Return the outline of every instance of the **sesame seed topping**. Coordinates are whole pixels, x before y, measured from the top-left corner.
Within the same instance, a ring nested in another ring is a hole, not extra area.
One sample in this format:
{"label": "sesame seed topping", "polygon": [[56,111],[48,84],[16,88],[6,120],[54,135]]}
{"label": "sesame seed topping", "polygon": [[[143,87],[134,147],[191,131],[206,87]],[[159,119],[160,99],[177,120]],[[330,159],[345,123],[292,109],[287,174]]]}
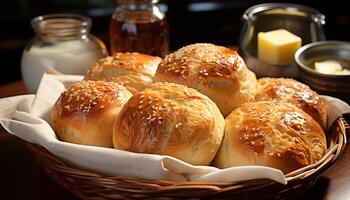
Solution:
{"label": "sesame seed topping", "polygon": [[198,43],[196,44],[188,45],[166,56],[160,64],[158,68],[158,73],[168,73],[172,74],[176,76],[185,77],[192,75],[198,75],[200,79],[210,76],[221,76],[230,77],[240,68],[245,65],[243,59],[239,56],[237,52],[232,50],[225,47],[215,45],[206,43]]}
{"label": "sesame seed topping", "polygon": [[[107,69],[111,69],[117,71],[121,70],[140,73],[148,75],[154,75],[158,65],[161,60],[161,58],[144,54],[138,53],[131,53],[125,52],[127,53],[117,53],[112,56],[107,57],[102,59],[91,67],[86,74],[86,78],[89,80],[97,80],[97,77],[101,77],[106,70]],[[114,77],[106,77],[106,81],[113,81]]]}
{"label": "sesame seed topping", "polygon": [[61,95],[56,104],[56,108],[63,108],[59,111],[59,115],[63,114],[63,113],[67,114],[79,111],[86,113],[89,113],[95,110],[101,109],[117,101],[125,101],[128,99],[121,92],[127,92],[125,88],[115,83],[110,82],[96,81],[82,81],[74,84],[64,92]]}

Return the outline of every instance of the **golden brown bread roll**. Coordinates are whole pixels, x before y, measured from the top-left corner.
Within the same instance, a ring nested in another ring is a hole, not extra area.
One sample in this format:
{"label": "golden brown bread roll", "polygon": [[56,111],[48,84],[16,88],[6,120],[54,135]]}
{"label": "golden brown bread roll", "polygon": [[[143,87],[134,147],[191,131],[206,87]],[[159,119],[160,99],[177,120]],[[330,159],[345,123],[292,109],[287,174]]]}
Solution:
{"label": "golden brown bread roll", "polygon": [[52,126],[58,138],[63,141],[80,144],[109,147],[113,147],[112,140],[113,124],[117,115],[123,106],[132,95],[125,87],[113,82],[95,81],[82,81],[74,84],[64,92],[61,95],[55,104],[51,116]]}
{"label": "golden brown bread roll", "polygon": [[113,143],[115,148],[128,151],[143,153],[169,155],[177,158],[194,165],[208,165],[214,157],[221,143],[224,127],[224,119],[215,103],[206,96],[191,88],[185,86],[172,83],[154,83],[143,91],[135,95],[127,102],[118,116],[114,124]]}
{"label": "golden brown bread roll", "polygon": [[259,165],[268,166],[282,170],[285,174],[294,170],[314,163],[321,159],[326,150],[326,138],[322,129],[316,121],[303,111],[291,104],[279,101],[262,101],[258,102],[249,102],[234,110],[225,120],[225,128],[224,139],[216,157],[215,164],[220,168],[225,168],[233,166],[252,165]]}
{"label": "golden brown bread roll", "polygon": [[135,53],[117,53],[112,56],[107,57],[102,59],[97,63],[92,66],[87,72],[85,76],[85,80],[96,80],[111,81],[116,82],[123,85],[130,91],[134,94],[142,90],[150,84],[153,83],[153,78],[161,58],[144,54],[133,52]]}
{"label": "golden brown bread roll", "polygon": [[221,112],[224,116],[228,115],[233,109],[244,103],[254,99],[254,95],[256,88],[257,82],[255,74],[248,70],[243,59],[239,56],[237,52],[227,48],[211,44],[203,43],[198,43],[187,46],[180,49],[171,54],[167,55],[159,65],[155,77],[155,81],[162,81],[178,83],[191,87],[206,95],[214,101],[218,106]]}
{"label": "golden brown bread roll", "polygon": [[318,94],[310,89],[308,86],[297,81],[292,79],[280,78],[262,78],[258,80],[258,88],[255,97],[255,101],[278,100],[290,103],[296,106],[314,118],[320,125],[324,130],[327,125],[327,106],[325,102],[321,99],[320,99]]}

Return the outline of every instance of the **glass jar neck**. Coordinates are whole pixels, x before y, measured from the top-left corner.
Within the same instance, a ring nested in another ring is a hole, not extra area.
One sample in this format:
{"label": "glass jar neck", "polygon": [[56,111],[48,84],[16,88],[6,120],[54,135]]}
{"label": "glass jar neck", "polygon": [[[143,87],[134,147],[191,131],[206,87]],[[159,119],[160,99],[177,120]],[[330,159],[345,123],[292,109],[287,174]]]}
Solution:
{"label": "glass jar neck", "polygon": [[[154,21],[161,20],[163,19],[165,15],[160,9],[157,3],[159,1],[155,0],[119,0],[118,2],[118,6],[114,12],[113,17],[115,19],[121,20],[121,21],[125,20],[148,21]],[[142,13],[142,15],[139,14]]]}
{"label": "glass jar neck", "polygon": [[118,4],[155,4],[159,2],[159,0],[118,0],[118,2],[117,0]]}
{"label": "glass jar neck", "polygon": [[119,0],[118,3],[118,8],[124,11],[152,11],[153,9],[158,7],[156,4],[149,0],[150,1],[144,0]]}
{"label": "glass jar neck", "polygon": [[66,13],[60,14],[52,14],[40,16],[36,17],[37,18],[32,19],[31,23],[32,27],[36,33],[37,36],[41,39],[48,42],[53,41],[70,40],[78,38],[86,37],[90,30],[91,24],[91,19],[82,15]]}

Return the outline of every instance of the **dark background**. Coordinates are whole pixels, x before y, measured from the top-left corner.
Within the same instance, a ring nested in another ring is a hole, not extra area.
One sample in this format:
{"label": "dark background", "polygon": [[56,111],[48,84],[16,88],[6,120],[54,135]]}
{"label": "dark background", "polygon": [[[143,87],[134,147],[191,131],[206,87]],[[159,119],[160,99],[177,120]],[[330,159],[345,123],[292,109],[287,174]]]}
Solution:
{"label": "dark background", "polygon": [[[0,78],[0,84],[2,84],[21,79],[20,70],[20,62],[22,51],[30,39],[35,35],[30,25],[30,19],[36,16],[46,14],[60,12],[69,12],[78,13],[89,16],[93,19],[93,24],[91,33],[99,37],[109,46],[108,41],[108,27],[112,13],[117,4],[117,0],[12,0],[8,1],[3,1],[0,10],[0,65],[1,69]],[[206,1],[190,0],[161,0],[160,5],[167,10],[167,18],[170,28],[170,46],[173,50],[190,43],[199,42],[210,42],[223,45],[238,45],[238,37],[242,26],[241,17],[242,13],[248,8],[256,4],[270,2],[272,1],[246,0],[210,0]],[[346,5],[346,1],[305,1],[284,1],[286,2],[297,3],[307,5],[317,9],[326,16],[325,32],[328,40],[339,40],[350,41],[350,8]]]}

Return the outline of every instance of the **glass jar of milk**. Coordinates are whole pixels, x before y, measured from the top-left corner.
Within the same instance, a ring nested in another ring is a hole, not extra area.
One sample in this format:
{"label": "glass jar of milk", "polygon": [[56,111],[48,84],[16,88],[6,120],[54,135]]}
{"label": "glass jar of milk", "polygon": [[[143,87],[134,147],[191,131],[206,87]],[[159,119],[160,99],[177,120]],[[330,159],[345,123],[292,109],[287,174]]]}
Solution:
{"label": "glass jar of milk", "polygon": [[60,14],[52,14],[39,16],[31,20],[31,24],[37,36],[29,42],[22,55],[21,66],[22,77],[29,92],[35,92],[40,82],[42,76],[44,72],[68,74],[75,74],[80,75],[84,74],[89,67],[103,57],[108,55],[106,48],[102,41],[89,33],[91,25],[91,19],[82,15],[64,13]]}

